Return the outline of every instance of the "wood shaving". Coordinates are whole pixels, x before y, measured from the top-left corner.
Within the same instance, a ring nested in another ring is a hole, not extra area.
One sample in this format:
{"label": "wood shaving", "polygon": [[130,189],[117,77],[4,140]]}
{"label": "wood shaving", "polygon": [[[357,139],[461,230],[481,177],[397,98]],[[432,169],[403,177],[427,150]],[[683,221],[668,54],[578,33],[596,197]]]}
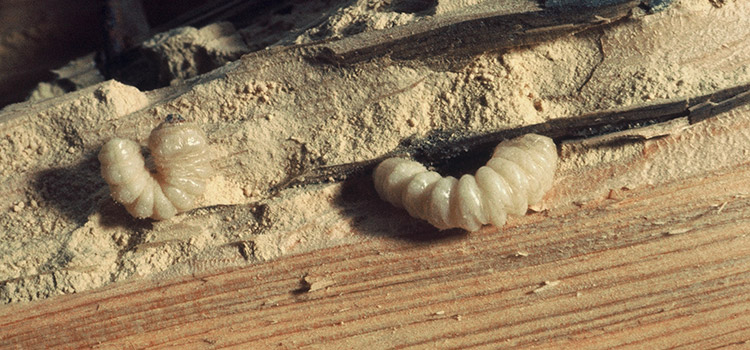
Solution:
{"label": "wood shaving", "polygon": [[544,292],[553,288],[561,283],[561,281],[557,280],[553,280],[555,281],[543,281],[542,286],[535,289],[532,292],[536,294]]}
{"label": "wood shaving", "polygon": [[325,289],[335,284],[334,280],[323,277],[315,277],[307,275],[303,278],[303,282],[306,287],[306,292],[311,293],[316,291]]}
{"label": "wood shaving", "polygon": [[723,202],[719,207],[717,211],[717,214],[720,214],[726,206],[728,202]]}
{"label": "wood shaving", "polygon": [[666,235],[678,235],[683,234],[690,231],[690,229],[688,228],[680,228],[682,229],[677,229],[671,230],[666,233]]}

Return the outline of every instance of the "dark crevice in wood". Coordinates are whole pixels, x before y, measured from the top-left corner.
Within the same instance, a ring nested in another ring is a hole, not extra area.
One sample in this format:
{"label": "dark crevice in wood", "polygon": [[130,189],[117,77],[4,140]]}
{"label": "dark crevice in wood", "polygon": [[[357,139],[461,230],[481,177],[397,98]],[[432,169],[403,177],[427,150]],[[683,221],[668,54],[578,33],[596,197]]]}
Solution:
{"label": "dark crevice in wood", "polygon": [[347,65],[387,56],[393,59],[406,60],[441,56],[446,57],[465,57],[491,51],[497,51],[536,44],[593,28],[597,28],[629,18],[632,10],[638,7],[640,1],[629,1],[619,4],[590,9],[586,11],[560,8],[541,9],[535,2],[522,1],[515,4],[516,8],[416,22],[409,24],[384,30],[364,33],[329,43],[320,47],[320,51],[314,56],[315,60],[336,65]]}
{"label": "dark crevice in wood", "polygon": [[580,95],[583,90],[588,84],[591,80],[598,69],[605,60],[605,55],[602,37],[603,37],[604,33],[600,31],[598,34],[597,43],[598,48],[600,57],[600,59],[591,69],[584,80],[581,84],[576,90]]}
{"label": "dark crevice in wood", "polygon": [[[488,154],[500,141],[529,133],[536,133],[551,137],[557,141],[583,139],[628,130],[632,130],[667,122],[680,118],[687,118],[692,125],[744,105],[750,104],[750,83],[720,90],[703,96],[682,98],[597,112],[554,120],[544,123],[479,135],[457,136],[455,132],[437,131],[423,139],[408,139],[403,141],[399,148],[381,157],[359,162],[319,167],[291,177],[271,190],[273,194],[287,187],[344,180],[349,177],[368,173],[382,160],[396,156],[411,157],[421,162],[441,168],[446,164],[459,162],[468,154]],[[622,141],[626,142],[641,141],[641,139],[627,134]]]}

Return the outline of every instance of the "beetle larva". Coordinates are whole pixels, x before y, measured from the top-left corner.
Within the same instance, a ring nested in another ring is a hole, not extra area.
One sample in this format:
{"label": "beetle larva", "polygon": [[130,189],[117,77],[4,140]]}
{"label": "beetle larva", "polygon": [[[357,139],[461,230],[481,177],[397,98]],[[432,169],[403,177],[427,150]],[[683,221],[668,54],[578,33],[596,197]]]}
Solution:
{"label": "beetle larva", "polygon": [[451,176],[443,177],[436,172],[428,170],[418,162],[401,158],[390,158],[379,164],[373,175],[375,188],[381,198],[396,206],[405,208],[411,216],[425,220],[440,229],[445,229],[457,227],[476,232],[483,224],[492,224],[499,227],[505,224],[507,214],[524,215],[528,206],[538,203],[546,192],[551,188],[558,158],[556,147],[552,139],[537,134],[527,134],[517,138],[503,141],[495,148],[492,158],[473,175],[464,175],[457,179]]}
{"label": "beetle larva", "polygon": [[124,205],[130,214],[139,218],[149,217],[159,220],[170,218],[176,214],[193,208],[195,198],[204,192],[207,180],[212,174],[208,142],[204,134],[195,124],[186,122],[181,116],[170,115],[150,133],[148,144],[155,167],[155,174],[146,167],[139,145],[131,140],[115,138],[107,142],[102,148],[98,157],[101,164],[101,174],[109,185],[113,198]]}

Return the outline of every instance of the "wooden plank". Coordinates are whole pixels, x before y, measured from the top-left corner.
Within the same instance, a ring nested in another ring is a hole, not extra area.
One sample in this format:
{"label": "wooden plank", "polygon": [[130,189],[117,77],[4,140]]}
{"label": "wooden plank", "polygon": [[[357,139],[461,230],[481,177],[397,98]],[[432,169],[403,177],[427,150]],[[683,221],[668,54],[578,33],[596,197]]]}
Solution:
{"label": "wooden plank", "polygon": [[750,336],[750,164],[745,157],[729,168],[704,171],[660,185],[618,190],[579,205],[558,205],[592,192],[599,196],[603,179],[624,166],[637,171],[643,162],[665,165],[661,159],[678,153],[679,147],[726,144],[750,133],[750,111],[746,108],[698,124],[685,132],[646,143],[639,160],[625,158],[598,166],[608,168],[582,173],[565,170],[567,148],[575,145],[563,145],[563,170],[548,201],[553,209],[513,219],[502,229],[487,227],[472,235],[453,230],[439,232],[425,224],[414,223],[406,215],[366,195],[348,206],[367,209],[349,215],[392,216],[394,228],[411,228],[394,237],[383,236],[355,224],[353,233],[371,237],[362,242],[317,250],[243,268],[165,280],[141,280],[88,292],[0,309],[0,346],[26,348],[132,348],[155,347],[205,348],[295,348],[324,345],[328,348],[577,348],[649,348],[743,346]]}
{"label": "wooden plank", "polygon": [[[611,143],[600,140],[566,141],[560,146],[561,165],[555,185],[537,214],[512,218],[505,228],[486,228],[474,234],[437,230],[378,200],[364,172],[340,184],[308,186],[295,193],[326,202],[321,215],[301,224],[261,225],[269,218],[253,207],[265,205],[292,218],[309,202],[272,206],[295,195],[288,190],[260,204],[237,200],[226,205],[201,208],[172,222],[136,223],[122,219],[122,208],[98,203],[105,194],[94,158],[101,141],[118,133],[143,139],[164,111],[204,113],[202,117],[217,144],[239,134],[252,141],[269,122],[290,121],[302,115],[310,122],[279,134],[278,140],[294,140],[332,122],[329,116],[352,117],[376,100],[399,94],[427,80],[418,73],[406,85],[395,84],[400,69],[386,74],[378,61],[343,68],[314,64],[301,59],[306,47],[257,53],[189,84],[142,95],[121,93],[124,89],[111,83],[1,117],[5,133],[44,127],[81,138],[60,138],[50,150],[64,156],[17,163],[19,171],[2,186],[8,212],[29,193],[39,192],[35,179],[53,179],[52,186],[78,189],[78,197],[64,191],[52,192],[49,203],[21,213],[38,217],[43,209],[61,209],[48,235],[22,244],[63,242],[70,237],[58,233],[75,229],[81,242],[107,242],[126,229],[135,239],[114,254],[150,254],[148,249],[191,240],[190,232],[222,232],[211,244],[227,246],[270,236],[297,254],[254,265],[187,276],[156,276],[86,292],[0,308],[0,347],[43,348],[235,347],[240,348],[297,347],[366,348],[644,348],[745,346],[750,337],[748,313],[750,187],[750,108],[736,107],[749,96],[731,88],[725,99],[681,100],[665,109],[695,122],[717,111],[723,115],[692,124],[686,122]],[[732,42],[731,33],[709,36],[699,45],[685,39],[698,37],[690,28],[727,28],[706,23],[737,23],[730,10],[700,17],[698,11],[682,17],[645,24],[601,43],[602,62],[592,68],[583,90],[609,89],[610,72],[654,54],[653,40],[678,40],[650,29],[684,33],[678,44],[696,46],[696,53],[674,43],[654,47],[678,52],[677,63],[703,62],[710,67],[733,73],[746,64],[745,41]],[[273,169],[268,165],[295,159],[297,149],[270,143],[265,148],[238,142],[226,144],[220,160],[222,175],[238,184],[268,184],[307,167]],[[205,91],[222,91],[221,100],[250,99],[243,94],[247,81],[273,81],[286,76],[288,88],[274,105],[246,102],[222,112],[220,120],[202,108],[217,105]],[[349,148],[331,150],[332,164],[370,159]],[[740,52],[722,61],[710,45]],[[386,125],[404,121],[387,112],[376,119]],[[247,178],[249,164],[257,174],[274,174],[260,180]],[[94,243],[76,263],[101,252]],[[73,105],[75,113],[55,114],[65,102]],[[197,252],[174,264],[201,262]],[[2,238],[16,241],[28,224]],[[57,284],[55,271],[34,270]],[[87,235],[86,228],[102,226],[98,236]],[[84,264],[69,264],[62,272],[79,267],[97,269]],[[248,146],[265,158],[248,158]],[[234,249],[232,258],[248,263]],[[300,237],[319,241],[299,243]],[[138,95],[139,101],[120,98]],[[390,139],[401,135],[391,129]],[[33,254],[46,258],[38,248]]]}
{"label": "wooden plank", "polygon": [[[169,281],[143,281],[28,305],[12,306],[2,309],[2,345],[26,348],[131,348],[173,346],[196,348],[233,346],[260,348],[280,345],[289,348],[325,343],[331,348],[443,347],[448,348],[489,347],[600,348],[623,346],[627,348],[688,346],[699,340],[706,347],[744,342],[750,335],[750,236],[750,196],[736,196],[737,190],[749,193],[750,166],[674,184],[655,190],[634,191],[620,201],[573,210],[551,211],[543,221],[539,217],[502,231],[490,229],[471,235],[458,235],[431,242],[383,239],[308,253],[242,269]],[[334,283],[328,288],[308,293],[301,291],[301,279],[305,274],[323,277]],[[664,220],[664,226],[643,217]],[[558,281],[543,289],[544,281]],[[695,197],[705,199],[697,206]]]}

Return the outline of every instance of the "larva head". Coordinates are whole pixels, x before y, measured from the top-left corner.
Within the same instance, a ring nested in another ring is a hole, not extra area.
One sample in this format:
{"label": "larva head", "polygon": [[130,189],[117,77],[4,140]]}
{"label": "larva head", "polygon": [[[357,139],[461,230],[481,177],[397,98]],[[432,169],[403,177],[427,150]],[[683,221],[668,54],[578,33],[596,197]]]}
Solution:
{"label": "larva head", "polygon": [[208,142],[202,130],[192,123],[186,122],[180,117],[169,117],[151,132],[149,139],[149,148],[155,158],[167,159],[171,158],[175,159],[187,155],[193,155],[208,149]]}

